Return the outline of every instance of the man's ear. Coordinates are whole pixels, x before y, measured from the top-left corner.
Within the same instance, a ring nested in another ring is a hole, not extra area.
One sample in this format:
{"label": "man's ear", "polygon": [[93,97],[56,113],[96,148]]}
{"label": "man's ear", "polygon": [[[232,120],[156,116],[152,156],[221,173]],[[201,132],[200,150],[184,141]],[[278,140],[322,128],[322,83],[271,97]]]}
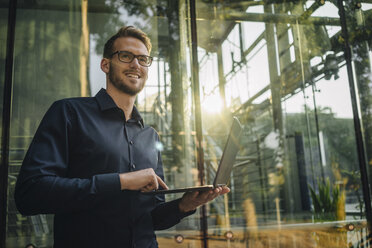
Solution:
{"label": "man's ear", "polygon": [[103,58],[101,61],[100,65],[101,69],[104,73],[108,74],[110,69],[110,60],[106,58]]}

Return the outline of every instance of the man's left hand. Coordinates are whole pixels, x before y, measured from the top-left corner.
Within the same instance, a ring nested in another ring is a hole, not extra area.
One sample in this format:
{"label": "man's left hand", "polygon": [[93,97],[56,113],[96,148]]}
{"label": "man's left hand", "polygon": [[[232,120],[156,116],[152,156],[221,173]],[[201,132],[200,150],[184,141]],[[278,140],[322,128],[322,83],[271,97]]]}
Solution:
{"label": "man's left hand", "polygon": [[215,198],[219,196],[227,193],[231,191],[230,190],[227,186],[222,186],[224,187],[218,187],[212,190],[207,191],[203,191],[189,192],[184,194],[179,204],[179,208],[181,212],[187,212],[195,210],[198,207],[205,204],[210,201],[214,200]]}

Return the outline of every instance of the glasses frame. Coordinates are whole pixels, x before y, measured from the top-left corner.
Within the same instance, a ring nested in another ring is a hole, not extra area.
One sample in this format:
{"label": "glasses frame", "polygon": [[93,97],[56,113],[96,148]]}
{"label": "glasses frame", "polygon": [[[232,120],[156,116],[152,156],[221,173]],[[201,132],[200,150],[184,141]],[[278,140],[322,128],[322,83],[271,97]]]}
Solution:
{"label": "glasses frame", "polygon": [[[136,57],[138,62],[141,66],[147,67],[151,66],[153,59],[153,57],[145,55],[136,55],[128,51],[116,51],[109,56],[112,57],[116,54],[118,54],[118,60],[124,63],[131,63]],[[127,62],[120,59],[120,53],[126,53],[131,55],[134,57],[129,61]],[[150,61],[148,65],[144,64],[143,65],[141,61],[139,58],[143,57],[141,58],[145,57],[146,59],[150,59]]]}

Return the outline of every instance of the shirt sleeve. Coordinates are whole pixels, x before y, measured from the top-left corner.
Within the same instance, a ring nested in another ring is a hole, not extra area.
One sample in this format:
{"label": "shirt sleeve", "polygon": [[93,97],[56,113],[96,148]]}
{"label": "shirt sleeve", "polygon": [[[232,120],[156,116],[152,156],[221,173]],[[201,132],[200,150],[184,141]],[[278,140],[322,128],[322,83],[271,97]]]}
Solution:
{"label": "shirt sleeve", "polygon": [[[154,230],[162,230],[167,229],[177,224],[184,218],[195,213],[196,210],[185,213],[182,213],[179,209],[179,203],[181,198],[169,202],[165,202],[165,198],[164,195],[155,195],[157,203],[155,208],[153,209],[151,213],[153,221]],[[164,180],[162,161],[160,152],[159,152],[157,169],[155,170],[156,174],[160,176]]]}
{"label": "shirt sleeve", "polygon": [[153,220],[154,230],[162,230],[167,229],[177,224],[184,218],[195,213],[197,211],[195,210],[184,213],[180,212],[179,207],[179,203],[181,199],[181,198],[168,202],[165,202],[158,205],[152,212],[152,216]]}
{"label": "shirt sleeve", "polygon": [[47,112],[41,122],[22,164],[15,188],[15,200],[18,210],[25,215],[66,213],[84,210],[89,208],[107,194],[116,192],[120,192],[120,182],[118,173],[113,173],[97,175],[90,178],[68,178],[69,147],[73,138],[73,129],[71,121],[72,120],[70,107],[66,101],[61,100],[54,103]]}

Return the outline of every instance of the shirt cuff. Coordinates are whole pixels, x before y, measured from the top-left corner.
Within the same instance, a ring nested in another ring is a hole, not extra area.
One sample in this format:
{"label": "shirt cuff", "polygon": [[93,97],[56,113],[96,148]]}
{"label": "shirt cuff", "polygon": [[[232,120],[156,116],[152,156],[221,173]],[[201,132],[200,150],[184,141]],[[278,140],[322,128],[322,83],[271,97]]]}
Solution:
{"label": "shirt cuff", "polygon": [[99,192],[120,191],[121,188],[119,174],[117,173],[110,173],[106,174],[102,174],[94,176],[94,182],[98,193]]}
{"label": "shirt cuff", "polygon": [[181,200],[181,198],[174,200],[168,203],[172,206],[172,209],[173,207],[175,213],[176,213],[177,218],[181,219],[191,215],[195,213],[196,211],[196,209],[188,212],[181,212],[179,208],[179,203]]}

